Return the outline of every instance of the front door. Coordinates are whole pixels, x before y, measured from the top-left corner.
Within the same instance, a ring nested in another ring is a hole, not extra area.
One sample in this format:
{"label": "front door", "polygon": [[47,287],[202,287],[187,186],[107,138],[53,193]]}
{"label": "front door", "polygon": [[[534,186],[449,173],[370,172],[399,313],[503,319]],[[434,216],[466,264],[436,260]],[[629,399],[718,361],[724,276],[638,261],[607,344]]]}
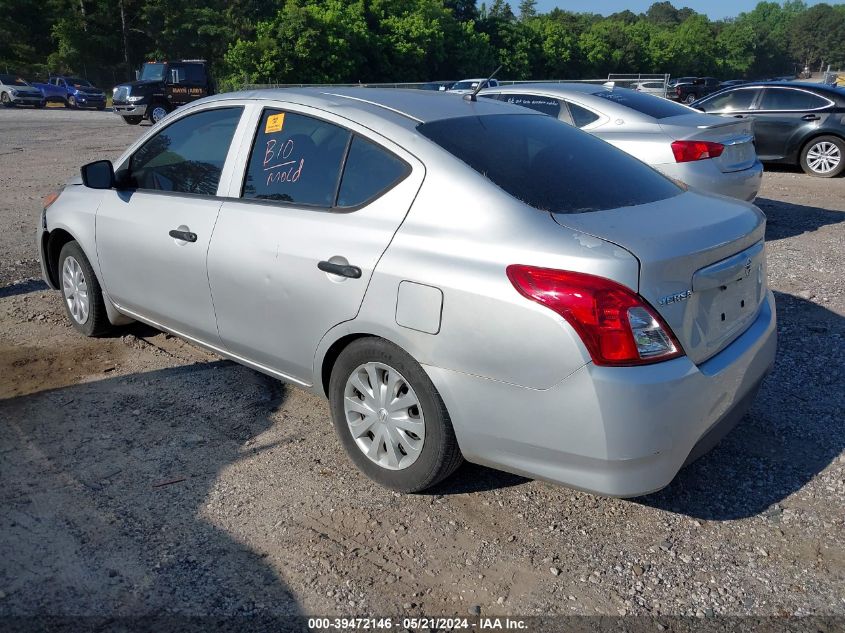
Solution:
{"label": "front door", "polygon": [[97,255],[105,290],[118,306],[154,323],[212,344],[219,344],[214,312],[206,272],[206,256],[221,204],[217,194],[222,171],[242,112],[241,106],[208,109],[179,118],[146,141],[117,172],[122,187],[106,192],[97,213],[96,226]]}
{"label": "front door", "polygon": [[237,181],[221,208],[208,256],[209,279],[221,338],[227,351],[305,384],[311,383],[315,351],[324,334],[337,324],[356,317],[373,270],[403,220],[424,178],[421,165],[412,157],[383,139],[369,141],[368,136],[345,126],[343,120],[322,112],[302,108],[297,111],[268,108],[261,112],[253,146],[240,162],[248,164],[243,182]]}

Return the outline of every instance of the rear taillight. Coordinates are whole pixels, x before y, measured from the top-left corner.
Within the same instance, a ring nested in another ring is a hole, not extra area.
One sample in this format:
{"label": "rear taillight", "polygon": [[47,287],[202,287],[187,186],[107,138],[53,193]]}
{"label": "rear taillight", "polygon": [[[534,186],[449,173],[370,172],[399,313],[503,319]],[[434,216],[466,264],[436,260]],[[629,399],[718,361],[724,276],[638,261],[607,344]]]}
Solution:
{"label": "rear taillight", "polygon": [[620,366],[641,365],[683,356],[682,349],[668,326],[643,298],[629,289],[611,280],[587,274],[521,265],[512,265],[507,268],[508,278],[517,290],[526,297],[551,309],[564,318],[577,332],[596,365]]}
{"label": "rear taillight", "polygon": [[681,96],[682,91],[680,86],[676,86],[675,91],[678,96]]}
{"label": "rear taillight", "polygon": [[724,150],[724,145],[718,143],[705,141],[680,140],[671,143],[672,150],[677,163],[696,161],[713,158],[720,156]]}

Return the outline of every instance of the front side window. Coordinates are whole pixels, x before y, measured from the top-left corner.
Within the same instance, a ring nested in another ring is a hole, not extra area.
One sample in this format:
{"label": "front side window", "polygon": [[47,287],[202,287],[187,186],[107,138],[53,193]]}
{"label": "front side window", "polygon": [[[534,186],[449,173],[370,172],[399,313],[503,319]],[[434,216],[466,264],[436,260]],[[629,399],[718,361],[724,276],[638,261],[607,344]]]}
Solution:
{"label": "front side window", "polygon": [[761,110],[792,111],[802,111],[822,108],[830,104],[826,100],[814,94],[804,91],[785,88],[766,88],[763,94],[760,107]]}
{"label": "front side window", "polygon": [[717,94],[703,101],[699,106],[706,112],[737,112],[750,110],[753,102],[758,92],[756,89],[743,88]]}
{"label": "front side window", "polygon": [[668,179],[628,154],[594,137],[546,116],[530,114],[498,114],[494,115],[457,117],[420,124],[416,130],[515,198],[539,210],[565,214],[612,209],[649,203],[680,195],[682,190]]}
{"label": "front side window", "polygon": [[152,80],[161,81],[164,77],[166,66],[164,63],[145,63],[140,74],[140,80]]}
{"label": "front side window", "polygon": [[498,100],[520,106],[527,107],[536,111],[558,118],[561,111],[561,102],[554,98],[542,96],[525,94],[499,94]]}
{"label": "front side window", "polygon": [[137,189],[209,195],[215,195],[228,151],[242,112],[242,107],[229,107],[202,111],[179,119],[156,134],[131,156],[128,169],[128,185]]}
{"label": "front side window", "polygon": [[349,131],[330,123],[304,115],[266,108],[259,123],[248,166],[242,193],[242,198],[287,202],[328,208],[334,205],[342,163],[351,135]]}

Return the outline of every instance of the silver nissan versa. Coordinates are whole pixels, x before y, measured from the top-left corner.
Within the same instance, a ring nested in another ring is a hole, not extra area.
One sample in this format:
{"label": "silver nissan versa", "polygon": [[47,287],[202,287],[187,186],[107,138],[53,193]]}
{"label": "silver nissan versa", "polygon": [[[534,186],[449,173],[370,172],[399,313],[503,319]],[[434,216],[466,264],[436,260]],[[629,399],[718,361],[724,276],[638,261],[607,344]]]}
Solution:
{"label": "silver nissan versa", "polygon": [[255,369],[328,397],[336,432],[354,464],[375,481],[401,491],[421,491],[450,475],[463,459],[608,495],[635,496],[666,486],[685,463],[713,445],[747,411],[775,356],[775,305],[766,283],[765,216],[751,204],[685,190],[631,156],[571,126],[528,109],[497,101],[450,98],[423,91],[352,89],[281,90],[225,94],[198,101],[170,115],[128,149],[117,162],[93,162],[44,209],[37,239],[45,280],[62,294],[69,318],[80,332],[94,337],[134,318],[178,335]]}

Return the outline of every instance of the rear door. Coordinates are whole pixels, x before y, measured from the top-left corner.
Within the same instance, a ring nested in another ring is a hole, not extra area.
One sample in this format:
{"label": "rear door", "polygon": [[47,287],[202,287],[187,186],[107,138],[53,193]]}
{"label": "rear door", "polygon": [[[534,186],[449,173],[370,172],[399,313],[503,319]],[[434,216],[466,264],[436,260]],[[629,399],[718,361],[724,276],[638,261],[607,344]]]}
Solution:
{"label": "rear door", "polygon": [[754,120],[757,151],[762,160],[775,160],[789,157],[797,149],[796,139],[804,137],[807,131],[818,126],[826,115],[824,111],[834,105],[829,100],[805,90],[787,87],[765,87],[758,108],[750,114]]}
{"label": "rear door", "polygon": [[245,144],[238,161],[243,175],[231,183],[228,200],[223,203],[209,251],[208,273],[220,335],[228,352],[301,383],[311,383],[315,351],[324,334],[336,324],[356,317],[374,268],[407,213],[424,177],[423,166],[413,156],[363,127],[321,110],[287,104],[255,111],[256,126],[253,144]]}

